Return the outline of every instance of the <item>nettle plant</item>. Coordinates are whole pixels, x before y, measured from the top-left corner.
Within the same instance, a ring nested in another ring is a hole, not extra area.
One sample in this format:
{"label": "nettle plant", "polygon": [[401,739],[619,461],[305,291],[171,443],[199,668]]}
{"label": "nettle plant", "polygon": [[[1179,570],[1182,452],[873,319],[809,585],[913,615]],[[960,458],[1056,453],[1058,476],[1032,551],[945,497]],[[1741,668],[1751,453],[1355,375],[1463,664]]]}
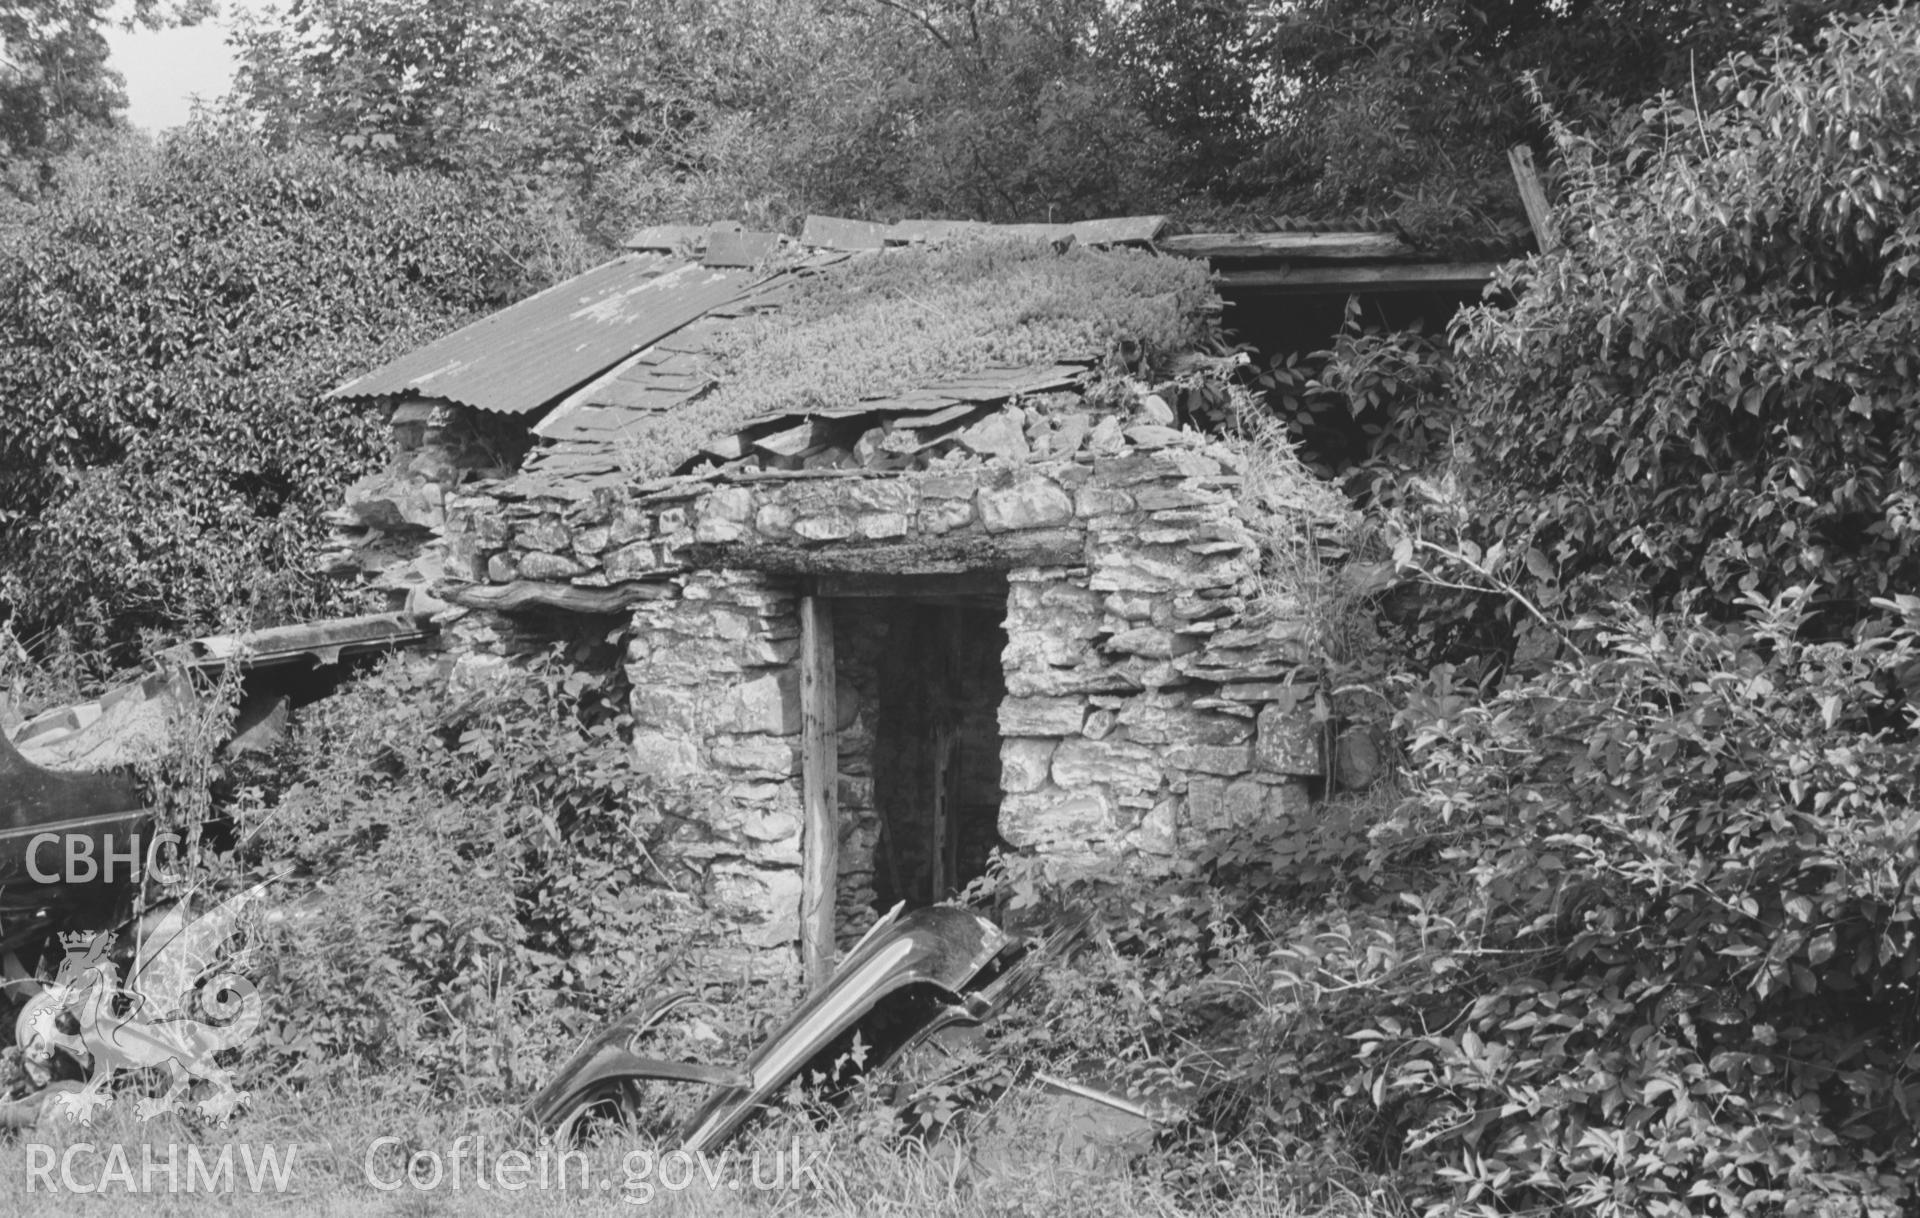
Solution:
{"label": "nettle plant", "polygon": [[[401,658],[310,710],[285,758],[277,795],[261,795],[240,819],[276,870],[291,868],[289,913],[279,923],[266,990],[272,1002],[263,1068],[299,1081],[373,1072],[401,1090],[493,1101],[522,1091],[593,1026],[666,988],[708,989],[731,979],[689,976],[689,962],[722,931],[702,915],[690,885],[660,860],[660,846],[701,792],[657,786],[632,766],[624,685],[617,666],[584,663],[558,646],[553,652],[452,690],[439,666]],[[690,1029],[709,1040],[748,1041],[752,1023],[782,996],[749,994]]]}

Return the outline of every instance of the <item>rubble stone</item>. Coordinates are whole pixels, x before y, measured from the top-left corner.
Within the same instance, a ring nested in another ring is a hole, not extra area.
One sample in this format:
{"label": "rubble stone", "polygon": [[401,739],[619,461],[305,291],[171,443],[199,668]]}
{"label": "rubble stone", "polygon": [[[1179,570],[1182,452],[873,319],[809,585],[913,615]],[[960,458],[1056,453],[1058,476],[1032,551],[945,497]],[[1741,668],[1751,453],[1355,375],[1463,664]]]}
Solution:
{"label": "rubble stone", "polygon": [[1078,734],[1087,715],[1086,705],[1080,698],[1008,698],[1000,704],[998,718],[1002,736],[1052,736],[1061,737]]}
{"label": "rubble stone", "polygon": [[1371,728],[1355,725],[1341,732],[1335,746],[1336,769],[1335,776],[1340,787],[1349,790],[1363,790],[1370,787],[1386,773],[1386,759],[1377,737]]}
{"label": "rubble stone", "polygon": [[1030,452],[1022,428],[1006,412],[997,412],[957,433],[956,440],[962,446],[982,457],[1024,461]]}
{"label": "rubble stone", "polygon": [[985,490],[980,493],[978,503],[983,525],[988,532],[995,533],[1050,527],[1064,524],[1073,518],[1073,502],[1065,491],[1055,483],[1042,479],[1027,479],[1005,490]]}
{"label": "rubble stone", "polygon": [[572,540],[568,531],[558,516],[544,515],[519,527],[516,532],[521,545],[533,550],[556,551],[570,549]]}
{"label": "rubble stone", "polygon": [[1044,849],[1062,844],[1082,845],[1108,839],[1116,829],[1113,803],[1102,793],[1090,790],[1069,792],[1048,788],[1032,793],[1007,795],[1003,800],[1000,821],[1001,837],[1010,845],[1020,849]]}
{"label": "rubble stone", "polygon": [[1161,761],[1150,749],[1122,742],[1081,739],[1062,740],[1052,759],[1052,777],[1061,788],[1073,789],[1101,785],[1150,790],[1160,785]]}
{"label": "rubble stone", "polygon": [[1014,738],[1005,740],[1001,745],[1002,790],[1014,793],[1023,793],[1037,790],[1047,782],[1057,742],[1051,739]]}
{"label": "rubble stone", "polygon": [[722,730],[738,734],[760,733],[777,736],[796,735],[801,729],[798,673],[790,670],[749,680],[732,687],[720,705],[716,725]]}
{"label": "rubble stone", "polygon": [[1324,773],[1320,744],[1320,726],[1305,709],[1292,710],[1276,704],[1267,707],[1259,714],[1256,758],[1259,768],[1272,773],[1317,776]]}
{"label": "rubble stone", "polygon": [[854,527],[852,519],[845,514],[836,512],[817,516],[811,516],[799,519],[791,526],[794,535],[810,542],[824,542],[844,539],[853,535]]}

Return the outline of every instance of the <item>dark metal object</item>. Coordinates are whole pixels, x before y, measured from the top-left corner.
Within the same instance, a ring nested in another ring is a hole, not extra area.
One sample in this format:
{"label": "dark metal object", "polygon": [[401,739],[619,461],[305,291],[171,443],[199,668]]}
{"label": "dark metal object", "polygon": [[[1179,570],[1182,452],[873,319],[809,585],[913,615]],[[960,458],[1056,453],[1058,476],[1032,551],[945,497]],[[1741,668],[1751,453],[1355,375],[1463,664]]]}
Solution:
{"label": "dark metal object", "polygon": [[6,737],[0,735],[0,950],[10,950],[50,929],[94,929],[106,924],[128,883],[138,879],[151,843],[152,811],[144,806],[140,790],[132,776],[118,771],[73,773],[46,769],[27,760]]}
{"label": "dark metal object", "polygon": [[942,906],[889,915],[875,926],[839,966],[828,983],[810,996],[735,1071],[648,1058],[636,1052],[636,1042],[690,995],[674,995],[642,1012],[620,1019],[586,1044],[530,1102],[527,1115],[540,1128],[571,1137],[581,1120],[595,1109],[611,1104],[631,1117],[642,1080],[690,1081],[719,1087],[679,1133],[680,1146],[691,1152],[712,1151],[727,1141],[755,1111],[796,1078],[825,1080],[830,1087],[846,1088],[843,1067],[857,1037],[866,1049],[864,1069],[877,1069],[945,1027],[983,1023],[1024,989],[1061,934],[1043,945],[1007,933],[987,919],[958,908]]}

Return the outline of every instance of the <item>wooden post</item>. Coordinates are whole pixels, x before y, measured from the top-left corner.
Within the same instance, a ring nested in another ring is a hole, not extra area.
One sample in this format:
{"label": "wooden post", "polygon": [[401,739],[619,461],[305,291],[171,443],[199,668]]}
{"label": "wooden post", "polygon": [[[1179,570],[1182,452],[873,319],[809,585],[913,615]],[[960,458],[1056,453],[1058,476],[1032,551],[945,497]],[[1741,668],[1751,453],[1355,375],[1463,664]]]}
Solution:
{"label": "wooden post", "polygon": [[1531,148],[1524,144],[1517,144],[1509,148],[1509,163],[1527,216],[1541,254],[1550,253],[1557,249],[1559,243],[1554,229],[1549,201],[1543,184],[1536,169]]}
{"label": "wooden post", "polygon": [[803,973],[810,990],[823,986],[834,969],[838,831],[837,800],[838,765],[836,732],[835,673],[832,602],[811,594],[798,598],[801,631],[800,694],[802,717],[802,881],[800,927]]}
{"label": "wooden post", "polygon": [[932,738],[932,817],[928,897],[931,904],[949,899],[953,892],[956,816],[954,793],[957,789],[958,732],[954,725],[943,721],[935,727]]}
{"label": "wooden post", "polygon": [[950,603],[942,607],[939,618],[943,656],[941,679],[941,728],[936,737],[935,796],[937,821],[933,875],[934,902],[947,900],[957,892],[959,820],[961,815],[961,726],[965,707],[963,627],[964,620],[960,605]]}

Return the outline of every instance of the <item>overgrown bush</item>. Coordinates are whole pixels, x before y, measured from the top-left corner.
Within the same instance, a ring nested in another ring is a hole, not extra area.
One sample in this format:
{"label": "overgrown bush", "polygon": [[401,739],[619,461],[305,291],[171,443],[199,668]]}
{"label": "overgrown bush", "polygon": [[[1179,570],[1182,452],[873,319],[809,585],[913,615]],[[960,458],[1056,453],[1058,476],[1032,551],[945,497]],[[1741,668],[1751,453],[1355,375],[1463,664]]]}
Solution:
{"label": "overgrown bush", "polygon": [[[1196,972],[1181,953],[1146,966],[1179,982],[1142,1034],[1163,1063],[1196,1044],[1205,1124],[1277,1149],[1333,1143],[1429,1213],[1582,1212],[1613,1214],[1906,1213],[1916,1206],[1916,939],[1916,614],[1907,520],[1914,304],[1915,19],[1899,11],[1830,32],[1820,54],[1736,62],[1717,78],[1718,111],[1657,102],[1617,171],[1581,164],[1570,251],[1508,270],[1518,305],[1475,312],[1458,333],[1460,413],[1450,414],[1428,350],[1365,333],[1317,367],[1269,373],[1267,389],[1288,409],[1343,408],[1355,419],[1384,400],[1432,395],[1458,434],[1413,436],[1436,461],[1401,484],[1399,564],[1427,603],[1410,617],[1463,661],[1370,684],[1392,700],[1413,767],[1408,795],[1255,829],[1222,847],[1205,874],[1237,933]],[[1497,652],[1461,626],[1504,622]]]}
{"label": "overgrown bush", "polygon": [[1340,482],[1356,502],[1371,509],[1390,508],[1406,500],[1416,479],[1429,476],[1449,461],[1459,419],[1453,393],[1451,352],[1442,335],[1417,322],[1401,328],[1366,322],[1358,296],[1349,299],[1343,323],[1330,348],[1309,353],[1277,352],[1254,381],[1270,414],[1279,422],[1317,474]]}
{"label": "overgrown bush", "polygon": [[[702,945],[717,944],[719,932],[653,852],[698,792],[660,789],[634,769],[625,736],[624,689],[616,678],[557,652],[523,669],[510,667],[450,696],[445,672],[428,663],[398,660],[309,712],[282,770],[290,782],[242,818],[267,858],[293,868],[292,893],[264,990],[273,1004],[263,1068],[306,1081],[338,1075],[384,1074],[396,1088],[494,1101],[520,1098],[593,1025],[676,986],[703,991],[734,979],[692,975]],[[701,1034],[744,1040],[760,1006],[746,993],[734,1017],[707,1021]]]}
{"label": "overgrown bush", "polygon": [[546,229],[480,194],[418,175],[374,172],[310,150],[270,151],[246,129],[204,123],[170,134],[155,148],[131,140],[63,166],[60,182],[0,230],[0,478],[0,609],[10,609],[27,636],[54,622],[96,629],[84,645],[131,644],[141,628],[211,629],[228,608],[253,604],[262,623],[305,610],[331,594],[304,571],[325,512],[380,446],[383,420],[319,396],[345,376],[545,281],[566,253]]}
{"label": "overgrown bush", "polygon": [[1386,1187],[1426,1213],[1710,1214],[1908,1212],[1920,1169],[1917,976],[1920,972],[1920,769],[1915,766],[1916,717],[1891,680],[1920,657],[1920,599],[1902,599],[1903,625],[1857,643],[1805,642],[1808,591],[1752,602],[1742,624],[1631,614],[1581,623],[1567,659],[1493,690],[1449,684],[1447,671],[1406,687],[1401,722],[1417,766],[1407,798],[1336,804],[1222,840],[1191,875],[1146,883],[1088,879],[1054,892],[1018,868],[1001,881],[1012,899],[1095,909],[1098,944],[1044,984],[1034,1024],[1012,1017],[1027,1052],[1122,1077],[1141,1093],[1178,1096],[1188,1111],[1186,1152],[1162,1164],[1209,1188],[1227,1187],[1233,1165],[1317,1167],[1355,1189]]}
{"label": "overgrown bush", "polygon": [[1871,597],[1914,585],[1920,474],[1916,454],[1915,352],[1920,343],[1920,12],[1900,8],[1826,30],[1812,55],[1781,44],[1766,62],[1743,56],[1712,72],[1700,96],[1653,101],[1619,159],[1570,137],[1562,141],[1571,190],[1561,225],[1569,240],[1562,252],[1506,268],[1499,280],[1517,303],[1470,313],[1459,332],[1459,391],[1487,481],[1475,506],[1482,546],[1499,539],[1514,554],[1537,549],[1569,578],[1618,588],[1630,582],[1666,599],[1699,585],[1730,612],[1742,589],[1817,584],[1837,602],[1833,626],[1851,625]]}

